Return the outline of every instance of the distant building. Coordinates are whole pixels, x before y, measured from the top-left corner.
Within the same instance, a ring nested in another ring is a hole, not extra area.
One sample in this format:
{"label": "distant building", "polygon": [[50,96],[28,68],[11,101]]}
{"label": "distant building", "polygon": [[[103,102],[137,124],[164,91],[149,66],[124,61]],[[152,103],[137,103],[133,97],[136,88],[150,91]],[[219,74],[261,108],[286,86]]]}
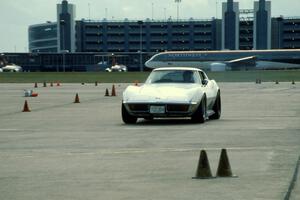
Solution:
{"label": "distant building", "polygon": [[283,40],[281,48],[289,49],[300,48],[300,18],[285,18],[283,22],[283,35],[282,40]]}
{"label": "distant building", "polygon": [[[116,21],[112,20],[79,20],[75,21],[75,5],[69,4],[67,0],[63,0],[61,4],[57,4],[57,22],[33,25],[29,27],[29,48],[30,52],[114,52],[139,52],[154,53],[164,51],[208,50],[217,50],[226,49],[235,50],[239,49],[243,50],[260,49],[287,48],[299,48],[299,22],[300,18],[287,18],[283,17],[275,18],[271,18],[271,2],[263,0],[254,1],[254,9],[239,10],[239,3],[232,0],[228,0],[222,4],[222,19],[216,19],[200,20],[196,19],[176,20],[169,19],[165,20],[128,20],[128,19]],[[241,14],[245,11],[253,16],[244,18]]]}
{"label": "distant building", "polygon": [[178,50],[184,51],[191,50],[212,50],[220,48],[220,44],[217,43],[218,31],[217,27],[218,21],[214,19],[210,20],[180,20],[154,21],[149,19],[144,21],[132,21],[128,20],[120,21],[108,21],[104,20],[100,21],[95,21],[85,20],[77,21],[76,26],[76,42],[77,52],[138,52],[141,50],[144,52],[156,52]]}
{"label": "distant building", "polygon": [[67,0],[63,0],[61,4],[57,4],[57,28],[58,48],[58,52],[64,51],[66,50],[70,52],[75,52],[75,5],[71,4],[69,4]]}
{"label": "distant building", "polygon": [[67,0],[62,0],[61,4],[57,4],[57,21],[33,25],[29,26],[28,32],[30,54],[6,54],[9,61],[25,67],[24,70],[39,71],[62,71],[62,65],[68,71],[87,71],[100,70],[99,66],[103,64],[110,65],[113,63],[110,55],[121,55],[117,58],[117,62],[127,65],[129,70],[138,70],[140,66],[140,57],[143,63],[153,55],[159,52],[168,51],[187,51],[216,50],[227,49],[234,50],[239,49],[243,50],[262,49],[293,49],[300,48],[300,17],[293,18],[280,16],[280,17],[271,18],[271,1],[259,0],[254,2],[254,9],[239,9],[239,3],[232,0],[228,0],[222,4],[222,19],[194,19],[174,20],[170,18],[165,20],[153,20],[149,19],[141,20],[85,20],[84,19],[75,21],[75,5],[69,4]]}
{"label": "distant building", "polygon": [[272,49],[299,49],[300,47],[300,17],[298,18],[289,18],[279,17],[277,18],[273,18],[272,21]]}
{"label": "distant building", "polygon": [[29,26],[28,32],[29,50],[31,52],[57,52],[57,27],[57,23],[55,22],[48,22],[46,23],[33,25]]}
{"label": "distant building", "polygon": [[242,50],[252,50],[253,48],[253,20],[247,19],[248,18],[244,19],[244,18],[240,20],[239,25],[240,29],[239,27],[239,49]]}
{"label": "distant building", "polygon": [[259,2],[254,2],[254,22],[253,27],[254,25],[253,36],[253,48],[258,50],[263,49],[271,49],[271,1],[259,0]]}
{"label": "distant building", "polygon": [[234,50],[238,50],[239,48],[239,3],[237,2],[233,2],[233,0],[227,0],[227,2],[223,2],[222,7],[222,49]]}

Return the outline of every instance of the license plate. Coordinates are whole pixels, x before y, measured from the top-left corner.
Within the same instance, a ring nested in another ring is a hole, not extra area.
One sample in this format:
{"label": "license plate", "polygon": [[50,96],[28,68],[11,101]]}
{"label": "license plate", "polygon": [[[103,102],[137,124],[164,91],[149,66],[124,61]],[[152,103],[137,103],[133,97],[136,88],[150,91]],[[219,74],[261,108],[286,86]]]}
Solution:
{"label": "license plate", "polygon": [[165,106],[150,106],[150,113],[153,114],[164,114],[165,112]]}

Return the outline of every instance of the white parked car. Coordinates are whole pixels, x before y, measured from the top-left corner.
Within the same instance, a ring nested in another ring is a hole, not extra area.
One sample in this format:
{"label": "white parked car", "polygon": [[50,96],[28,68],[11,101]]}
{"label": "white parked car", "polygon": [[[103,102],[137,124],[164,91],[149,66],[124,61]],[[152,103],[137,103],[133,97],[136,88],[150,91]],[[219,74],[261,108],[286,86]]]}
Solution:
{"label": "white parked car", "polygon": [[23,71],[22,67],[19,66],[14,64],[9,64],[7,65],[3,67],[2,66],[2,71],[5,72],[22,72]]}
{"label": "white parked car", "polygon": [[115,65],[110,68],[106,68],[105,71],[108,72],[127,72],[127,67],[124,65],[117,65],[119,64]]}
{"label": "white parked car", "polygon": [[143,86],[128,86],[123,94],[122,107],[122,118],[125,124],[131,124],[136,123],[138,118],[153,119],[153,118],[184,117],[191,117],[192,121],[202,123],[204,123],[206,119],[219,119],[221,115],[221,102],[220,89],[214,80],[209,80],[206,74],[201,70],[196,68],[180,67],[167,67],[154,69]]}

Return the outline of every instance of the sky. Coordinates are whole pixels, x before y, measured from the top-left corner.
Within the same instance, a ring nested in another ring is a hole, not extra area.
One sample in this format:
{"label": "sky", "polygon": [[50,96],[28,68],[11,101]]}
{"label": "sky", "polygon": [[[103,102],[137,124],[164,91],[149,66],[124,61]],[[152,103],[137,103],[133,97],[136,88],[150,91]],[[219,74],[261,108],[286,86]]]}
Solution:
{"label": "sky", "polygon": [[[1,22],[0,29],[0,52],[28,52],[28,29],[29,25],[43,23],[47,21],[56,21],[56,4],[61,2],[61,0],[0,0],[0,18]],[[148,18],[153,19],[177,18],[177,5],[174,0],[69,0],[69,3],[76,4],[76,19],[79,20],[83,18],[87,19],[98,20],[105,18],[107,16],[108,19],[122,20],[126,18],[134,20],[139,19],[144,19]],[[182,0],[179,6],[179,18],[184,19],[194,18],[195,19],[208,19],[215,17],[220,18],[221,14],[221,3],[226,0]],[[271,0],[272,4],[272,16],[300,17],[300,0]],[[240,9],[253,9],[253,0],[239,0]]]}

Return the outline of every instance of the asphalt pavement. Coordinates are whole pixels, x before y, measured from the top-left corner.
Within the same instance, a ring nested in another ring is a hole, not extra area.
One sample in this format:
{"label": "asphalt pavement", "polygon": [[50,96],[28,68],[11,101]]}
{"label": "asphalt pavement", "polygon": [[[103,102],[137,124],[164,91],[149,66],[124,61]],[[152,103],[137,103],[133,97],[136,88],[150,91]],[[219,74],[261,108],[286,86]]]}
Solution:
{"label": "asphalt pavement", "polygon": [[[128,84],[115,84],[118,97],[105,97],[105,88],[111,89],[113,84],[63,84],[59,87],[43,87],[33,88],[34,84],[0,84],[0,200],[33,200],[38,199],[49,200],[100,199],[145,200],[190,199],[227,200],[237,199],[250,200],[265,200],[284,199],[290,187],[300,153],[300,84],[282,83],[277,84],[269,82],[260,84],[250,83],[220,83],[222,102],[222,116],[220,120],[211,120],[203,124],[193,124],[187,119],[162,119],[151,121],[139,120],[136,125],[124,125],[121,119],[121,94]],[[239,177],[235,178],[219,178],[200,180],[192,179],[195,175],[201,149],[206,150],[213,175],[216,174],[221,148],[226,148],[233,173]],[[299,180],[291,192],[291,199],[300,199]],[[24,97],[24,89],[32,89],[38,93],[38,97]],[[31,112],[21,112],[26,99]],[[75,93],[79,93],[80,103],[73,104]]]}

